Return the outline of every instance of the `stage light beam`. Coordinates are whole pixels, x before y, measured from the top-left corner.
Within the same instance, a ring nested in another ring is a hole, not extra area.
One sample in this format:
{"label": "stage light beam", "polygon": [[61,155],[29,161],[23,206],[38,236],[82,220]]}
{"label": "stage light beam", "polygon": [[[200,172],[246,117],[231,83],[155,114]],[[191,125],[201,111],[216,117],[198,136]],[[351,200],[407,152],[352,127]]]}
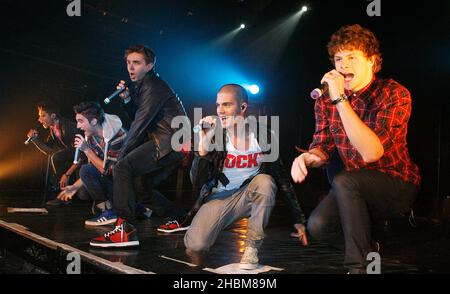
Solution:
{"label": "stage light beam", "polygon": [[[298,6],[298,10],[292,14],[275,21],[266,27],[266,33],[261,36],[249,44],[246,50],[253,55],[257,55],[264,59],[267,67],[275,66],[279,61],[294,31],[300,20],[310,8],[306,6]],[[267,44],[276,44],[276,46],[267,46]]]}
{"label": "stage light beam", "polygon": [[242,30],[246,28],[246,26],[243,22],[240,26],[241,31]]}
{"label": "stage light beam", "polygon": [[244,87],[253,95],[255,95],[259,93],[260,89],[258,85],[248,85]]}

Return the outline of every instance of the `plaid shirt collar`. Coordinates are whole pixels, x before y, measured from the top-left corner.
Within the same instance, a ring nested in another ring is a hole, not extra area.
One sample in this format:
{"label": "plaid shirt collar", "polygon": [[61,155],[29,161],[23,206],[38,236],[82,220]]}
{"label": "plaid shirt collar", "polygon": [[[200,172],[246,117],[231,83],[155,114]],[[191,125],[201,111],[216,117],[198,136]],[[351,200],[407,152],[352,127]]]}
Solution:
{"label": "plaid shirt collar", "polygon": [[349,100],[352,101],[358,102],[358,100],[361,100],[361,102],[368,100],[366,99],[371,99],[371,93],[375,90],[376,86],[376,82],[375,84],[374,82],[376,79],[375,75],[373,75],[372,80],[363,88],[358,91],[354,92],[350,90],[346,90],[345,93]]}

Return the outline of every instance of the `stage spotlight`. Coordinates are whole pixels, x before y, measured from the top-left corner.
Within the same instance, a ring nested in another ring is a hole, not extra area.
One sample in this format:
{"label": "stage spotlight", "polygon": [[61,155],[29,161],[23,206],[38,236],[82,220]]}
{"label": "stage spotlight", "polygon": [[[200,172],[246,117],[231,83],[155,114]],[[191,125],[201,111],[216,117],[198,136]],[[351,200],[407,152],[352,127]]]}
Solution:
{"label": "stage spotlight", "polygon": [[240,26],[240,29],[245,29],[246,27],[246,25],[242,23]]}
{"label": "stage spotlight", "polygon": [[[275,66],[280,60],[284,51],[286,48],[290,38],[294,32],[300,20],[305,14],[307,10],[312,9],[305,6],[298,5],[293,13],[275,21],[266,29],[264,34],[257,38],[247,46],[247,51],[258,56],[265,61],[265,66],[269,67]],[[266,44],[276,44],[276,46],[269,46]]]}
{"label": "stage spotlight", "polygon": [[249,85],[247,86],[244,87],[252,94],[255,95],[259,93],[260,89],[258,85]]}

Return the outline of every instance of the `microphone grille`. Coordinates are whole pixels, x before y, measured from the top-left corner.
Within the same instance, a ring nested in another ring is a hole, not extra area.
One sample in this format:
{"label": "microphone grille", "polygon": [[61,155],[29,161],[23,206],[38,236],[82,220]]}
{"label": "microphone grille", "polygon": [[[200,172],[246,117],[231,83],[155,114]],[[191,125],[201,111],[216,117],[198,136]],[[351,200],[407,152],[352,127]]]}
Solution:
{"label": "microphone grille", "polygon": [[323,93],[321,89],[317,88],[315,89],[310,93],[310,97],[315,100],[322,96]]}

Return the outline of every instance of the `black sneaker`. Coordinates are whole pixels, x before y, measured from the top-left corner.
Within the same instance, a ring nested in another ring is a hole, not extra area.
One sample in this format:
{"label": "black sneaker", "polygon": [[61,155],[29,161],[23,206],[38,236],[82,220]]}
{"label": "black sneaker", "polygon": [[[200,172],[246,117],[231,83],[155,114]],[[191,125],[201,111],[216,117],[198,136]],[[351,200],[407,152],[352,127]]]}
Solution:
{"label": "black sneaker", "polygon": [[67,205],[71,203],[71,201],[64,201],[57,198],[56,199],[50,200],[46,202],[46,205],[51,206],[60,206]]}

